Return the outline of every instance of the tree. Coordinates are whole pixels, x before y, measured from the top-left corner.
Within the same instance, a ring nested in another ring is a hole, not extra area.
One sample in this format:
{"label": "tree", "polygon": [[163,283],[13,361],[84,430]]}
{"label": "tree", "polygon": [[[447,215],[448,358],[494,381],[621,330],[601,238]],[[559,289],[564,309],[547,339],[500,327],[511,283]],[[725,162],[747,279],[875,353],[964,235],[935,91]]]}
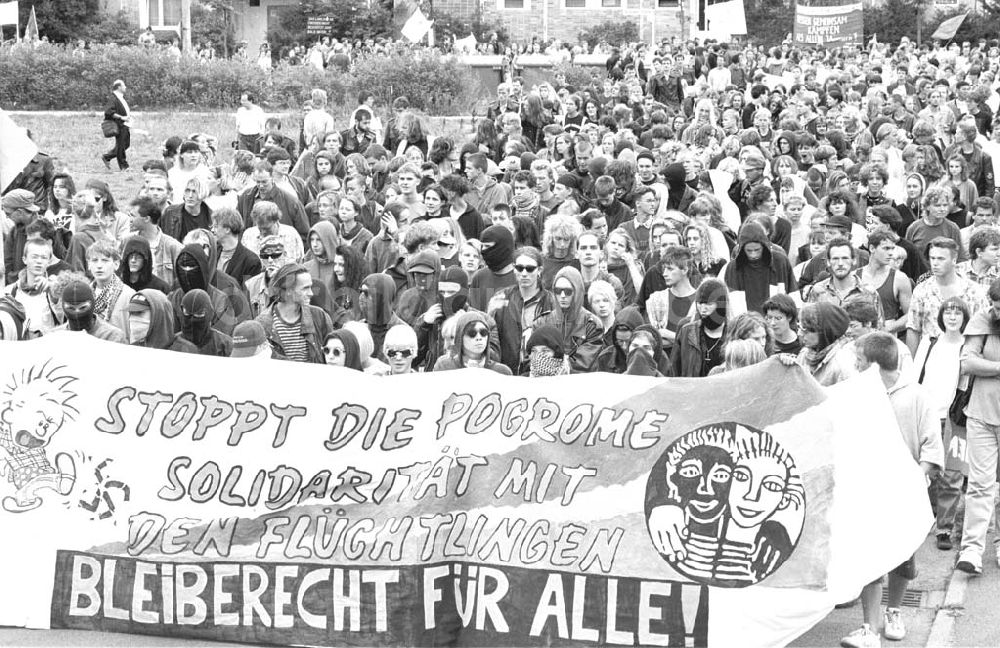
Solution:
{"label": "tree", "polygon": [[195,46],[206,42],[210,44],[218,54],[229,56],[234,49],[234,41],[235,35],[232,18],[234,9],[232,2],[225,0],[195,0],[192,4],[192,41]]}
{"label": "tree", "polygon": [[633,21],[608,20],[580,32],[578,36],[580,40],[586,41],[591,51],[599,42],[604,41],[613,46],[618,46],[639,40],[639,32],[637,23]]}
{"label": "tree", "polygon": [[775,45],[782,42],[786,35],[793,30],[795,10],[795,3],[782,0],[748,0],[745,4],[745,14],[748,37],[751,42],[768,45]]}
{"label": "tree", "polygon": [[100,0],[34,0],[30,2],[19,2],[19,18],[22,31],[28,20],[33,5],[39,28],[39,35],[55,42],[69,42],[79,38],[86,27],[101,21],[104,17]]}

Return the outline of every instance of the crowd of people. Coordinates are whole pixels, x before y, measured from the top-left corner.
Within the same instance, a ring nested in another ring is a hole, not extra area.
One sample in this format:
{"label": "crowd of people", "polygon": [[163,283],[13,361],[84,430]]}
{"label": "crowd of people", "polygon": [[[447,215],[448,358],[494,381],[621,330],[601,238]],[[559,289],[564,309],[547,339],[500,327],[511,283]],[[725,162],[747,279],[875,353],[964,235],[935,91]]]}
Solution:
{"label": "crowd of people", "polygon": [[[994,504],[1000,429],[1000,234],[995,176],[1000,159],[1000,47],[996,41],[919,47],[905,39],[896,46],[874,43],[865,49],[800,49],[786,43],[765,53],[719,43],[636,45],[612,52],[604,82],[576,88],[561,77],[528,89],[519,77],[499,85],[496,99],[467,136],[436,134],[402,96],[380,115],[364,95],[347,123],[334,123],[324,90],[315,89],[301,121],[283,124],[244,93],[235,119],[237,151],[225,160],[217,144],[231,134],[192,133],[166,140],[162,158],[144,161],[142,185],[129,195],[114,195],[101,177],[81,178],[40,152],[2,197],[6,296],[0,307],[2,339],[33,339],[65,328],[115,342],[196,354],[328,364],[377,375],[483,368],[507,375],[533,377],[598,372],[664,377],[702,377],[743,368],[773,356],[802,367],[824,386],[878,364],[914,455],[933,479],[937,548],[947,551],[961,537],[957,568],[978,575]],[[866,596],[865,623],[844,645],[871,646],[906,634],[899,606],[911,570],[903,564],[890,576],[887,612]],[[942,457],[961,425],[967,437],[968,476]],[[108,110],[125,124],[128,108],[111,101]],[[965,489],[964,529],[956,529],[956,512]]]}

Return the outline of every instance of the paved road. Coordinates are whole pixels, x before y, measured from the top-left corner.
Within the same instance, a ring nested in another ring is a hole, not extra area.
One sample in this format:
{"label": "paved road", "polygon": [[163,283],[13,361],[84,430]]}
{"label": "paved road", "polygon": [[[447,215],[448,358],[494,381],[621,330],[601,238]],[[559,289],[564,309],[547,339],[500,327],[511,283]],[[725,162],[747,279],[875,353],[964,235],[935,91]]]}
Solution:
{"label": "paved road", "polygon": [[964,606],[949,613],[954,619],[946,647],[991,647],[1000,646],[1000,571],[992,542],[988,542],[987,552],[984,558],[983,575],[969,578],[963,574],[957,575],[954,587],[965,587]]}

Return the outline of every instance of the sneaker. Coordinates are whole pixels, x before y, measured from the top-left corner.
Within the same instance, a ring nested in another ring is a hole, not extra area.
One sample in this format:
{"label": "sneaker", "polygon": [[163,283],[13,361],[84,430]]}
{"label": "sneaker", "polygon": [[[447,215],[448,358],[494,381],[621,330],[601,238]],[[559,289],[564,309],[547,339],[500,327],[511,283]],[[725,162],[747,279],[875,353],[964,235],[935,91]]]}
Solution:
{"label": "sneaker", "polygon": [[982,574],[982,567],[966,559],[961,559],[956,564],[956,569],[971,575],[977,576]]}
{"label": "sneaker", "polygon": [[841,640],[840,645],[845,648],[880,648],[881,642],[878,634],[874,632],[868,624],[864,624],[858,629],[848,635]]}
{"label": "sneaker", "polygon": [[888,608],[884,614],[883,636],[888,639],[894,641],[901,641],[906,635],[906,630],[903,621],[901,611],[897,608]]}
{"label": "sneaker", "polygon": [[945,551],[950,551],[953,547],[953,543],[951,538],[948,533],[942,533],[936,535],[936,547],[940,550]]}

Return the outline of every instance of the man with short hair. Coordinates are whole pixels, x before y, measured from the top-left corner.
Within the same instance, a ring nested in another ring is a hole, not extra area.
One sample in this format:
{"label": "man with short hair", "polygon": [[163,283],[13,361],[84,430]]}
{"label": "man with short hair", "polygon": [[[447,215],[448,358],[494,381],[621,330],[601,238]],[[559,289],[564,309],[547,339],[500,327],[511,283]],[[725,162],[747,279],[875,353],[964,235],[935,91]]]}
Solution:
{"label": "man with short hair", "polygon": [[309,304],[312,294],[312,278],[307,269],[299,264],[287,264],[277,270],[267,286],[272,302],[256,319],[264,328],[271,346],[291,361],[325,364],[325,358],[322,346],[328,334],[334,330],[330,316],[321,308]]}
{"label": "man with short hair", "polygon": [[641,186],[633,193],[635,205],[634,217],[620,224],[619,228],[629,234],[636,243],[636,258],[643,259],[650,253],[651,229],[653,219],[659,208],[659,199],[655,190],[649,186]]}
{"label": "man with short hair", "polygon": [[130,229],[139,236],[146,240],[149,245],[152,256],[152,274],[164,282],[169,286],[173,286],[175,281],[174,263],[183,246],[180,242],[166,234],[159,227],[161,213],[159,208],[151,198],[136,198],[129,203]]}
{"label": "man with short hair", "polygon": [[275,186],[273,167],[266,161],[259,161],[254,164],[252,176],[255,185],[249,187],[239,194],[237,201],[237,208],[244,220],[245,225],[249,227],[254,224],[252,214],[254,206],[261,201],[267,201],[276,206],[280,222],[285,225],[293,227],[300,237],[304,239],[308,235],[309,223],[303,206],[294,194],[285,191]]}
{"label": "man with short hair", "polygon": [[921,338],[925,336],[932,338],[940,336],[942,332],[937,321],[937,316],[941,303],[948,298],[957,297],[964,301],[973,315],[986,306],[985,299],[986,289],[977,283],[958,274],[956,268],[958,253],[957,246],[954,241],[946,237],[937,237],[929,242],[928,253],[931,276],[917,285],[914,290],[907,321],[907,344],[912,354],[915,354]]}
{"label": "man with short hair", "polygon": [[305,180],[299,177],[290,174],[292,167],[291,157],[285,149],[275,147],[268,150],[265,158],[272,167],[272,176],[274,184],[277,188],[294,195],[303,207],[310,202],[310,192]]}
{"label": "man with short hair", "polygon": [[861,282],[878,295],[884,319],[883,329],[895,335],[906,329],[907,316],[912,295],[912,286],[908,277],[903,273],[895,269],[892,265],[893,256],[899,237],[885,226],[879,226],[869,234],[868,240],[870,253],[869,262],[858,271]]}
{"label": "man with short hair", "polygon": [[665,352],[669,353],[672,348],[682,321],[689,317],[693,309],[696,289],[690,282],[690,269],[694,262],[692,253],[685,247],[671,246],[665,250],[658,265],[658,269],[663,278],[666,288],[651,294],[645,305],[645,312],[651,325],[659,331]]}
{"label": "man with short hair", "polygon": [[554,183],[554,177],[551,163],[547,160],[540,160],[536,159],[531,164],[530,170],[535,178],[535,185],[534,190],[538,194],[539,204],[544,211],[546,215],[558,206],[560,200],[555,195],[552,190]]}
{"label": "man with short hair", "polygon": [[513,200],[513,191],[509,185],[499,182],[488,174],[489,164],[487,156],[482,153],[471,153],[466,159],[466,175],[472,187],[464,197],[467,203],[481,214],[488,214],[494,205],[501,203],[511,205]]}
{"label": "man with short hair", "polygon": [[574,145],[574,151],[577,164],[576,169],[566,170],[577,178],[580,191],[585,195],[590,195],[595,179],[589,174],[589,165],[594,156],[593,153],[593,146],[588,139],[578,138]]}
{"label": "man with short hair", "polygon": [[251,252],[258,254],[260,241],[269,236],[279,236],[284,243],[287,256],[290,262],[297,262],[302,258],[304,251],[302,239],[293,228],[280,222],[280,212],[277,205],[269,201],[261,201],[254,204],[251,212],[251,216],[254,226],[244,230],[242,237],[242,242]]}
{"label": "man with short hair", "polygon": [[512,211],[511,215],[528,218],[535,222],[541,232],[544,228],[545,214],[540,207],[539,196],[535,190],[536,179],[532,171],[522,170],[515,173],[511,181],[513,193],[513,202],[510,206]]}
{"label": "man with short hair", "polygon": [[990,197],[984,197],[980,196],[968,213],[967,222],[971,220],[971,223],[960,230],[961,244],[963,250],[970,251],[969,244],[972,233],[978,229],[984,227],[996,227],[998,223],[998,204]]}
{"label": "man with short hair", "polygon": [[421,171],[416,165],[408,163],[401,166],[397,172],[397,183],[403,193],[396,199],[401,202],[410,210],[413,219],[423,218],[426,214],[426,208],[423,203],[422,196],[418,193],[418,189],[421,176]]}
{"label": "man with short hair", "polygon": [[973,232],[970,238],[968,250],[970,259],[957,264],[956,270],[958,274],[987,287],[1000,276],[998,269],[998,262],[1000,262],[1000,230],[992,227],[983,227]]}
{"label": "man with short hair", "polygon": [[34,338],[50,332],[58,325],[49,303],[47,292],[49,281],[47,270],[52,254],[51,242],[45,239],[27,239],[23,249],[23,266],[16,281],[7,286],[5,293],[22,305],[25,315],[23,339]]}
{"label": "man with short hair", "polygon": [[[601,243],[596,233],[589,231],[585,231],[578,236],[576,254],[586,293],[594,281],[602,280],[611,284],[615,291],[619,307],[621,306],[623,287],[620,279],[603,268],[601,262],[603,258]],[[585,298],[585,308],[589,308],[589,298]]]}
{"label": "man with short hair", "polygon": [[255,95],[250,92],[243,92],[240,97],[240,106],[237,110],[235,118],[237,126],[237,149],[250,151],[255,154],[259,151],[258,140],[264,132],[266,116],[263,110],[255,102]]}
{"label": "man with short hair", "polygon": [[364,108],[358,108],[353,115],[354,123],[348,128],[341,132],[341,153],[346,156],[352,153],[364,154],[367,149],[375,140],[375,136],[371,129],[372,113]]}
{"label": "man with short hair", "polygon": [[593,187],[595,198],[595,207],[601,211],[606,217],[609,232],[612,232],[625,222],[633,218],[632,211],[624,203],[617,199],[616,194],[617,184],[611,176],[603,175],[594,180]]}
{"label": "man with short hair", "polygon": [[161,213],[170,205],[170,199],[172,192],[168,177],[165,172],[150,172],[146,174],[146,178],[144,182],[144,188],[141,197],[148,197],[160,209]]}
{"label": "man with short hair", "polygon": [[872,305],[877,314],[876,325],[880,329],[883,319],[883,312],[881,300],[876,292],[862,281],[854,271],[856,260],[856,250],[847,238],[837,238],[827,243],[826,254],[828,269],[830,276],[814,284],[808,295],[807,301],[811,303],[828,302],[843,307],[848,300],[862,300]]}
{"label": "man with short hair", "polygon": [[243,232],[243,220],[237,212],[230,208],[222,208],[213,213],[212,232],[216,238],[220,251],[217,266],[218,270],[227,274],[237,281],[241,290],[246,291],[246,280],[261,273],[262,267],[260,258],[243,244],[240,239]]}

